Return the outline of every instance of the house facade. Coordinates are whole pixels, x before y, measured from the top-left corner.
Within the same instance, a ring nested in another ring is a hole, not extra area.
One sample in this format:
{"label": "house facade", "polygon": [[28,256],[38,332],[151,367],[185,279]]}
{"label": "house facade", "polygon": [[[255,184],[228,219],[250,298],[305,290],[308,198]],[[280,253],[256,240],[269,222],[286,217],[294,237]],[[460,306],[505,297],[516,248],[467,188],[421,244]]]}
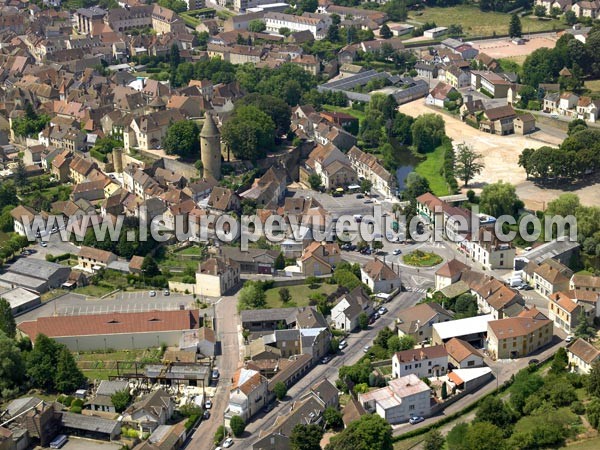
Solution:
{"label": "house facade", "polygon": [[392,377],[398,378],[413,374],[420,379],[426,377],[436,377],[444,375],[447,371],[448,361],[448,353],[444,345],[434,345],[434,346],[418,348],[395,353],[392,358]]}

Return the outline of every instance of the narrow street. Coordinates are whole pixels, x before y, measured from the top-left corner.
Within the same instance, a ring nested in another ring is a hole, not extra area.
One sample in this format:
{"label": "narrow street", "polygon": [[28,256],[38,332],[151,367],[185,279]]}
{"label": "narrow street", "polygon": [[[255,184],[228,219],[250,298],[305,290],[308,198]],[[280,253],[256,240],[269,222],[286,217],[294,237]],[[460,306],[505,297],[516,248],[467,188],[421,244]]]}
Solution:
{"label": "narrow street", "polygon": [[213,438],[218,427],[223,424],[223,418],[228,402],[232,376],[239,367],[243,358],[241,358],[239,341],[241,334],[239,330],[239,319],[237,309],[237,298],[233,296],[225,296],[216,302],[216,326],[218,338],[221,342],[222,355],[217,358],[217,366],[220,372],[220,378],[216,394],[212,400],[211,419],[201,422],[188,443],[187,448],[194,450],[210,450],[214,449]]}

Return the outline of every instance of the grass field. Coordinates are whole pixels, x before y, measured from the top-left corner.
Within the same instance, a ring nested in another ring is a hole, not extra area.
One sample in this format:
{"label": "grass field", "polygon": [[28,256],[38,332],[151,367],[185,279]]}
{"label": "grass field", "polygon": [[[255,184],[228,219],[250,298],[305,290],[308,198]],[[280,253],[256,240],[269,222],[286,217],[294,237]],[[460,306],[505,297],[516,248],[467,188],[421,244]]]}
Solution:
{"label": "grass field", "polygon": [[[427,22],[435,22],[437,26],[448,26],[453,24],[462,25],[465,36],[489,36],[507,34],[510,18],[510,14],[491,12],[481,12],[478,7],[467,5],[460,5],[446,8],[437,7],[435,8],[426,8],[421,15],[415,15],[419,13],[411,12],[409,15],[409,21],[422,23]],[[524,34],[537,31],[552,31],[553,27],[556,29],[567,27],[559,20],[555,19],[544,21],[537,20],[534,16],[521,17],[522,29]]]}
{"label": "grass field", "polygon": [[588,89],[594,93],[600,93],[600,80],[588,80],[590,81],[585,81],[584,86],[584,87]]}
{"label": "grass field", "polygon": [[440,256],[434,253],[424,252],[417,250],[406,255],[404,255],[403,259],[404,263],[412,266],[423,267],[430,267],[441,263],[443,260]]}
{"label": "grass field", "polygon": [[442,145],[435,149],[435,151],[427,154],[425,160],[416,166],[415,172],[424,177],[429,181],[430,187],[433,193],[438,196],[443,196],[449,194],[446,183],[440,172],[443,166],[445,147]]}
{"label": "grass field", "polygon": [[267,308],[276,308],[300,306],[307,306],[309,303],[309,295],[317,293],[321,293],[328,295],[332,293],[337,289],[337,285],[333,285],[325,283],[322,283],[318,288],[312,289],[306,284],[290,286],[287,286],[290,292],[292,300],[284,305],[279,298],[279,287],[267,290],[266,293]]}
{"label": "grass field", "polygon": [[561,447],[562,449],[577,450],[596,450],[600,448],[600,437],[588,440],[574,443],[574,444],[563,447]]}
{"label": "grass field", "polygon": [[77,288],[72,292],[83,295],[94,297],[100,297],[111,292],[113,289],[108,287],[93,285],[89,285],[87,286]]}

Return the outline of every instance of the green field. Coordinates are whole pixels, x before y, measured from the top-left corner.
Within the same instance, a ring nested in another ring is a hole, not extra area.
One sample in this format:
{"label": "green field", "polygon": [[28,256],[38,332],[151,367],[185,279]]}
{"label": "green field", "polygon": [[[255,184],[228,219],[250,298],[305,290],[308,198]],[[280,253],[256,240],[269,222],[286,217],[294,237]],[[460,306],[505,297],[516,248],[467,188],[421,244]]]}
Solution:
{"label": "green field", "polygon": [[[462,25],[465,36],[490,36],[507,34],[510,18],[509,14],[493,12],[481,12],[478,7],[467,5],[460,5],[446,8],[437,7],[435,8],[427,8],[422,11],[409,13],[409,20],[416,23],[435,22],[436,26]],[[533,15],[521,18],[522,30],[524,34],[537,31],[549,31],[566,27],[561,21],[556,19],[540,21]]]}
{"label": "green field", "polygon": [[425,155],[426,159],[415,167],[415,172],[422,176],[428,180],[432,191],[435,195],[440,196],[448,195],[449,194],[446,182],[440,172],[443,166],[445,147],[442,145],[437,147],[434,152],[428,153]]}
{"label": "green field", "polygon": [[596,450],[600,448],[600,437],[580,442],[577,442],[571,445],[566,446],[560,448],[571,450]]}
{"label": "green field", "polygon": [[306,284],[287,286],[290,292],[292,298],[290,302],[283,304],[279,297],[279,291],[282,287],[273,288],[266,291],[266,301],[267,303],[266,308],[276,308],[300,306],[307,306],[309,303],[309,295],[317,293],[321,293],[328,295],[336,291],[337,285],[322,283],[318,288],[312,289]]}
{"label": "green field", "polygon": [[600,80],[589,80],[584,82],[584,87],[588,89],[593,93],[598,94],[600,94]]}

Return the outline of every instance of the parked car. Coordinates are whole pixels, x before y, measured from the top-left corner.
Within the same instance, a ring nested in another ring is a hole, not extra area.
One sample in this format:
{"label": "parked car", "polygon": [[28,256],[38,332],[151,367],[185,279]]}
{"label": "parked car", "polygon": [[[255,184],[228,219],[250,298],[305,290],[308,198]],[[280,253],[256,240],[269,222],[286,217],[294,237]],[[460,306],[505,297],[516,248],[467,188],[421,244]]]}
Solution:
{"label": "parked car", "polygon": [[376,320],[379,319],[381,315],[380,316],[379,312],[375,312],[372,317]]}
{"label": "parked car", "polygon": [[402,253],[401,249],[394,249],[393,254],[394,255],[400,255]]}
{"label": "parked car", "polygon": [[149,296],[151,297],[155,297],[156,295],[156,291],[153,290],[149,292]]}
{"label": "parked car", "polygon": [[170,291],[168,290],[164,290],[163,294],[164,296],[168,296],[170,295]]}
{"label": "parked car", "polygon": [[339,350],[343,350],[346,346],[347,348],[347,342],[345,340],[341,340],[343,341],[340,341],[339,346],[338,345]]}
{"label": "parked car", "polygon": [[267,413],[271,411],[272,409],[273,411],[274,405],[273,403],[270,403],[268,404],[264,407],[264,411]]}
{"label": "parked car", "polygon": [[40,244],[42,247],[47,247],[47,243],[43,241],[41,241]]}
{"label": "parked car", "polygon": [[325,356],[321,359],[321,363],[324,364],[326,364],[332,359],[331,356],[327,355]]}
{"label": "parked car", "polygon": [[205,409],[208,410],[212,408],[212,401],[209,399],[207,399],[204,406],[205,406]]}
{"label": "parked car", "polygon": [[224,441],[223,446],[224,448],[228,448],[232,446],[234,442],[232,438],[228,438]]}
{"label": "parked car", "polygon": [[363,352],[366,353],[370,350],[371,346],[372,345],[365,345],[363,349]]}
{"label": "parked car", "polygon": [[356,197],[358,199],[363,199],[364,197],[364,195],[362,194],[357,194]]}
{"label": "parked car", "polygon": [[215,368],[214,370],[213,368],[212,374],[211,376],[213,380],[215,380],[219,379],[220,375],[220,374],[217,368]]}
{"label": "parked car", "polygon": [[423,417],[419,416],[414,416],[409,419],[409,423],[414,425],[424,421],[425,420]]}
{"label": "parked car", "polygon": [[568,335],[565,340],[566,343],[571,343],[573,341],[574,337],[572,335]]}
{"label": "parked car", "polygon": [[371,204],[375,202],[371,199],[366,199],[364,203],[367,204]]}
{"label": "parked car", "polygon": [[382,306],[382,307],[379,308],[378,313],[381,315],[383,315],[387,313],[388,312],[387,308],[386,308]]}
{"label": "parked car", "polygon": [[529,365],[538,365],[540,361],[537,359],[530,359],[528,362]]}
{"label": "parked car", "polygon": [[210,417],[210,412],[207,410],[206,409],[203,413],[203,420],[208,420]]}

